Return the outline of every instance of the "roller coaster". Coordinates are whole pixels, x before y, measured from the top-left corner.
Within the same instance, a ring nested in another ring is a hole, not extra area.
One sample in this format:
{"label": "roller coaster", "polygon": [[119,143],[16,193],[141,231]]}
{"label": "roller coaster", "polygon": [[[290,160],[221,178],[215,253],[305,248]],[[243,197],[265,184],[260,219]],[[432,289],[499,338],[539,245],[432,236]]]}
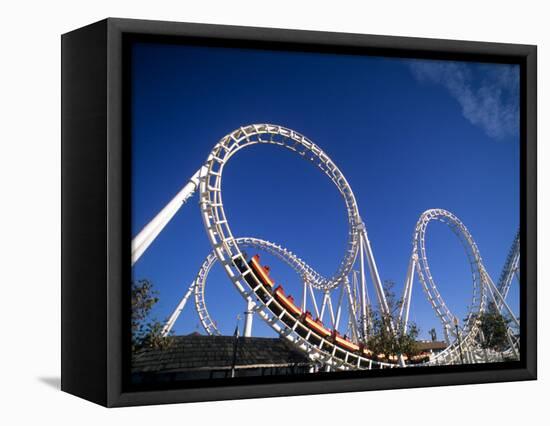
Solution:
{"label": "roller coaster", "polygon": [[[208,312],[205,289],[209,273],[216,263],[220,264],[232,284],[247,303],[244,336],[251,336],[253,314],[260,317],[278,334],[306,353],[314,365],[329,371],[336,370],[379,369],[420,365],[405,361],[402,355],[399,359],[383,359],[368,349],[372,305],[367,287],[373,287],[379,312],[389,315],[389,306],[375,260],[365,224],[361,218],[354,194],[343,173],[323,150],[306,137],[293,130],[274,124],[254,124],[241,127],[223,137],[212,149],[205,162],[180,191],[132,240],[132,266],[138,260],[177,212],[198,191],[200,209],[205,231],[212,247],[191,284],[163,328],[163,334],[168,335],[192,295],[200,321],[206,333],[212,335],[220,335],[215,321]],[[390,326],[404,333],[408,328],[413,285],[417,277],[431,306],[442,325],[447,346],[444,350],[425,359],[422,365],[493,362],[504,357],[519,359],[519,320],[506,301],[513,279],[519,280],[519,232],[515,237],[498,282],[494,283],[484,266],[478,247],[465,225],[452,213],[443,209],[429,209],[420,216],[413,233],[411,253],[398,318]],[[290,250],[276,243],[253,237],[234,237],[222,202],[222,177],[224,168],[235,153],[257,144],[270,144],[289,150],[314,165],[334,183],[344,201],[347,215],[348,237],[344,255],[335,273],[329,277],[323,276]],[[443,300],[430,269],[425,244],[428,226],[433,220],[446,224],[461,242],[470,265],[473,292],[466,318],[460,322]],[[243,249],[267,252],[284,262],[296,273],[302,285],[301,303],[297,303],[281,286],[276,286],[268,267],[262,265],[259,255],[249,257]],[[483,336],[478,317],[490,309],[496,310],[511,320],[507,331],[508,349],[499,353],[480,348]],[[342,320],[345,310],[347,321]]]}

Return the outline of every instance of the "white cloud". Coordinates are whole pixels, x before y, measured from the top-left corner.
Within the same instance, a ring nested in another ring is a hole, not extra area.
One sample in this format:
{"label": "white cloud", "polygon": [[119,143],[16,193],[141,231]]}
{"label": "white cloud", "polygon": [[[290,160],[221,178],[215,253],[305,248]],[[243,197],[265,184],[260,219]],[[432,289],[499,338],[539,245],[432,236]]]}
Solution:
{"label": "white cloud", "polygon": [[446,88],[452,97],[456,99],[462,109],[463,116],[474,125],[482,128],[488,136],[497,139],[501,139],[508,136],[517,136],[519,127],[519,67],[514,65],[497,64],[487,65],[473,65],[463,62],[424,60],[415,60],[410,63],[410,67],[413,74],[418,81],[438,84]]}

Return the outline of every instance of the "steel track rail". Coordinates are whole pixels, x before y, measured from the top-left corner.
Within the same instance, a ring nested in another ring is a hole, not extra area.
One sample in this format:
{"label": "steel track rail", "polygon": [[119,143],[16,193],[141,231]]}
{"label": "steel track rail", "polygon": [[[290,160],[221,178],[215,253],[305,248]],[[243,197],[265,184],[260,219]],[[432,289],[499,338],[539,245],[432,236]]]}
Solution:
{"label": "steel track rail", "polygon": [[[244,299],[252,301],[252,309],[279,334],[307,353],[310,358],[319,364],[343,370],[381,368],[394,368],[396,364],[380,362],[347,350],[318,335],[291,314],[274,297],[262,298],[263,284],[247,263],[242,248],[253,247],[267,251],[280,259],[292,268],[306,283],[321,291],[330,292],[340,286],[345,285],[356,261],[359,249],[365,247],[379,304],[382,310],[386,308],[385,294],[381,285],[364,224],[361,219],[353,192],[343,174],[324,151],[304,136],[288,128],[269,124],[254,124],[237,129],[222,138],[212,150],[205,164],[198,172],[198,182],[191,189],[198,185],[200,196],[199,204],[204,225],[213,250],[207,257],[198,272],[194,282],[195,305],[202,325],[208,334],[219,334],[215,321],[209,316],[204,293],[208,275],[214,263],[219,262],[235,287]],[[336,186],[345,203],[348,222],[348,241],[344,256],[335,274],[327,279],[289,250],[272,242],[252,237],[234,238],[223,206],[222,193],[222,179],[224,167],[233,156],[242,149],[258,144],[272,144],[289,150],[317,166]],[[487,290],[492,282],[484,266],[476,244],[467,228],[454,214],[442,209],[431,209],[424,212],[417,222],[413,236],[413,248],[404,293],[405,306],[400,313],[400,323],[407,325],[413,278],[416,273],[431,306],[445,329],[456,336],[446,349],[432,358],[430,364],[454,363],[463,351],[472,351],[476,344],[476,338],[479,331],[476,316],[487,308]],[[455,317],[442,298],[431,272],[425,247],[426,231],[430,221],[440,221],[447,225],[461,241],[470,264],[473,289],[470,307],[459,337],[452,327]],[[519,253],[513,246],[505,268],[507,276],[518,261]],[[501,279],[496,291],[508,292],[509,282]],[[171,328],[179,312],[171,318]],[[250,275],[254,280],[244,279],[245,275]],[[519,246],[518,237],[513,244]]]}

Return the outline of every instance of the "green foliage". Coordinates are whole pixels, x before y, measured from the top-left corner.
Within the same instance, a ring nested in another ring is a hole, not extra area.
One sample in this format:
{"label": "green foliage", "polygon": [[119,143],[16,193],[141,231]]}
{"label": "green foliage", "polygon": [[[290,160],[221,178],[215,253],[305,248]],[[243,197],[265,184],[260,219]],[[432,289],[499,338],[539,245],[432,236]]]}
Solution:
{"label": "green foliage", "polygon": [[384,287],[389,313],[385,314],[379,311],[371,311],[371,316],[369,334],[369,338],[367,342],[367,347],[378,355],[382,355],[385,360],[396,360],[399,355],[405,355],[410,359],[414,356],[418,355],[420,351],[416,340],[420,331],[416,324],[410,322],[406,333],[399,328],[398,314],[403,300],[397,299],[393,289],[394,283],[391,281],[384,281]]}
{"label": "green foliage", "polygon": [[511,321],[495,310],[491,309],[476,316],[477,318],[481,332],[480,342],[483,349],[492,349],[498,351],[504,351],[509,345],[507,330]]}
{"label": "green foliage", "polygon": [[162,336],[163,324],[155,319],[149,319],[151,310],[158,301],[158,291],[154,290],[151,282],[147,280],[139,280],[137,283],[133,281],[131,291],[131,321],[132,343],[132,353],[140,349],[146,347],[158,349],[163,349],[170,346],[171,340]]}

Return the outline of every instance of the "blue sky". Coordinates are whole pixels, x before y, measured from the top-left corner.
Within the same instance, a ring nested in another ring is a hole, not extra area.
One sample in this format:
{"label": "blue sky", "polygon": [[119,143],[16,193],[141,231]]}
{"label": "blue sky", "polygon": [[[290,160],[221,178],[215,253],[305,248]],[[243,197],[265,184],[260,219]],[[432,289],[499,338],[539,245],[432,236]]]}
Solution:
{"label": "blue sky", "polygon": [[[326,151],[341,169],[353,189],[368,233],[382,279],[394,280],[400,296],[411,251],[412,234],[419,215],[428,208],[444,208],[456,214],[469,229],[477,243],[489,273],[496,282],[519,224],[519,119],[518,66],[311,53],[139,43],[132,48],[132,227],[134,236],[172,197],[201,165],[218,139],[242,125],[265,122],[283,125],[304,134]],[[315,167],[283,149],[262,145],[240,151],[224,169],[224,204],[234,236],[253,236],[274,241],[292,250],[323,274],[332,274],[340,263],[347,239],[345,206],[335,187]],[[196,196],[182,209],[133,268],[133,279],[150,279],[161,294],[153,315],[162,320],[169,316],[197,272],[210,247],[204,230]],[[467,259],[451,231],[439,224],[429,224],[427,240],[430,266],[443,296],[451,310],[461,318],[472,294]],[[232,334],[237,316],[246,306],[219,266],[214,268],[206,290],[208,308],[224,334]],[[423,338],[431,327],[441,329],[416,279],[410,316],[420,327]],[[261,252],[263,261],[271,265],[273,278],[296,296],[300,293],[298,279],[287,266]],[[195,310],[189,304],[175,327],[176,335],[201,330]],[[258,318],[254,324],[254,335],[274,335]],[[519,293],[515,282],[508,300],[517,310]]]}

